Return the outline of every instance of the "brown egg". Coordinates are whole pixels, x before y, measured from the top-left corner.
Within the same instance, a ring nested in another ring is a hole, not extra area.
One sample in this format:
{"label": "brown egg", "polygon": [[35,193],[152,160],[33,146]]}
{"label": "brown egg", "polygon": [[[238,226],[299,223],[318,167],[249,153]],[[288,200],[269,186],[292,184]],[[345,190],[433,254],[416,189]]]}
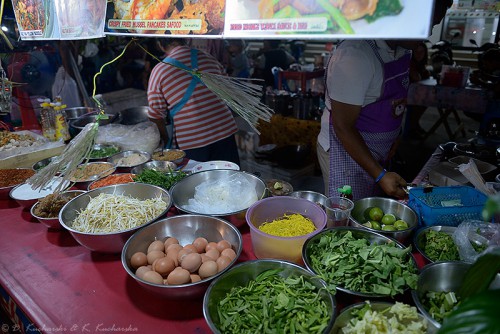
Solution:
{"label": "brown egg", "polygon": [[205,255],[209,257],[214,261],[218,260],[217,259],[220,255],[219,251],[216,249],[211,249],[204,254],[207,254]]}
{"label": "brown egg", "polygon": [[168,276],[167,279],[167,283],[170,285],[176,285],[190,283],[191,279],[189,271],[186,270],[180,267],[176,267]]}
{"label": "brown egg", "polygon": [[141,266],[136,270],[135,274],[138,278],[143,279],[143,276],[145,272],[150,271],[152,269],[147,266]]}
{"label": "brown egg", "polygon": [[164,252],[165,248],[164,244],[162,241],[158,240],[154,241],[153,241],[149,246],[147,250],[147,254],[148,253],[155,250],[158,251]]}
{"label": "brown egg", "polygon": [[213,261],[214,260],[205,254],[207,253],[203,253],[201,254],[200,254],[202,261],[202,263],[209,261]]}
{"label": "brown egg", "polygon": [[178,257],[179,250],[175,249],[169,251],[166,256],[174,261],[175,266],[178,266],[179,264],[178,259],[177,255]]}
{"label": "brown egg", "polygon": [[165,249],[167,249],[169,245],[175,244],[179,244],[179,242],[176,238],[172,237],[170,237],[165,240],[164,245]]}
{"label": "brown egg", "polygon": [[142,279],[148,282],[158,284],[163,284],[163,277],[158,273],[154,271],[148,271],[143,274],[143,278]]}
{"label": "brown egg", "polygon": [[179,244],[171,244],[173,245],[169,245],[166,249],[166,252],[167,254],[172,251],[175,250],[178,252],[180,250],[184,248]]}
{"label": "brown egg", "polygon": [[198,271],[199,276],[203,279],[209,277],[210,277],[216,274],[218,269],[217,267],[217,263],[214,261],[207,261],[201,265]]}
{"label": "brown egg", "polygon": [[146,254],[142,252],[137,252],[133,254],[130,260],[130,265],[131,263],[132,268],[136,269],[142,266],[144,266],[148,264],[148,262]]}
{"label": "brown egg", "polygon": [[222,240],[217,243],[217,250],[220,252],[222,252],[224,249],[231,248],[231,244],[226,240]]}
{"label": "brown egg", "polygon": [[195,274],[191,274],[190,276],[191,280],[191,283],[193,283],[201,281],[201,277],[200,276]]}
{"label": "brown egg", "polygon": [[226,248],[228,249],[224,249],[221,253],[221,256],[226,256],[233,260],[236,258],[236,254],[234,250],[230,248]]}
{"label": "brown egg", "polygon": [[153,264],[154,260],[159,259],[157,258],[165,257],[165,253],[161,251],[152,251],[147,254],[147,260],[149,264]]}
{"label": "brown egg", "polygon": [[187,270],[191,273],[192,273],[196,272],[201,265],[202,264],[202,260],[200,254],[194,252],[189,254],[188,254],[183,258],[181,263],[181,267]]}
{"label": "brown egg", "polygon": [[215,242],[209,242],[206,247],[205,250],[205,252],[207,252],[212,249],[217,249],[217,243]]}
{"label": "brown egg", "polygon": [[166,257],[156,259],[153,265],[153,270],[157,272],[164,277],[166,277],[174,270],[176,266],[174,261],[173,260],[173,259]]}
{"label": "brown egg", "polygon": [[192,244],[187,244],[189,245],[186,245],[182,248],[184,249],[188,249],[192,251],[193,253],[197,253],[198,251],[196,247]]}
{"label": "brown egg", "polygon": [[208,244],[208,240],[202,237],[197,237],[193,242],[193,244],[197,250],[198,253],[202,253],[205,252],[205,249]]}
{"label": "brown egg", "polygon": [[220,272],[229,266],[229,265],[232,261],[229,257],[225,256],[220,256],[217,260],[216,262],[218,270],[218,272]]}
{"label": "brown egg", "polygon": [[182,259],[188,254],[197,252],[189,248],[183,248],[178,252],[177,259],[179,264],[182,264]]}

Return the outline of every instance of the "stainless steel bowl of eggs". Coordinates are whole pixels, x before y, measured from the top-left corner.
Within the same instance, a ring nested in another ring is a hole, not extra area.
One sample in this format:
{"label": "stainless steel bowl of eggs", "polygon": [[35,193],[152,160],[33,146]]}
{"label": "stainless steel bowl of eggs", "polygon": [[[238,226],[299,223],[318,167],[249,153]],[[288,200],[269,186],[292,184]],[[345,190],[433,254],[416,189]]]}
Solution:
{"label": "stainless steel bowl of eggs", "polygon": [[143,287],[155,293],[170,298],[198,297],[204,294],[212,280],[218,277],[231,267],[237,260],[242,250],[242,237],[238,229],[225,220],[220,218],[203,215],[177,215],[157,221],[137,231],[124,245],[121,256],[122,264],[127,273]]}

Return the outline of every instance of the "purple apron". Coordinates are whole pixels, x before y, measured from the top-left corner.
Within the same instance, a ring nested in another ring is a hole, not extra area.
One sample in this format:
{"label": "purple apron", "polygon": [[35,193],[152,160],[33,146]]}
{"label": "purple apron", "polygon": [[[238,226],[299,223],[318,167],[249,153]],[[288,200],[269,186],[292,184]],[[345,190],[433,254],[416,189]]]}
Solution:
{"label": "purple apron", "polygon": [[[383,166],[387,163],[389,151],[399,135],[404,112],[406,108],[406,100],[409,83],[409,67],[411,56],[410,51],[397,60],[384,63],[373,41],[367,41],[370,45],[383,67],[384,78],[381,94],[378,100],[362,108],[356,126],[375,159]],[[382,191],[371,176],[351,158],[335,134],[332,123],[330,118],[330,163],[329,196],[339,195],[337,189],[345,185],[351,185],[353,192],[353,200],[380,195]]]}

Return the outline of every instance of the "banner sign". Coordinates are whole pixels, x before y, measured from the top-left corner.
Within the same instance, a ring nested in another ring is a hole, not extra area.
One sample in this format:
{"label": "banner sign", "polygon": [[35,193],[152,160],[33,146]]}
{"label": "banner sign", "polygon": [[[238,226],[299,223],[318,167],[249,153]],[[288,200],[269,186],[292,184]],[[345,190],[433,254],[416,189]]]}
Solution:
{"label": "banner sign", "polygon": [[113,0],[108,8],[107,19],[105,30],[105,34],[150,36],[153,35],[174,35],[178,37],[183,37],[188,34],[191,37],[222,37],[226,0],[200,0],[196,1],[160,0]]}

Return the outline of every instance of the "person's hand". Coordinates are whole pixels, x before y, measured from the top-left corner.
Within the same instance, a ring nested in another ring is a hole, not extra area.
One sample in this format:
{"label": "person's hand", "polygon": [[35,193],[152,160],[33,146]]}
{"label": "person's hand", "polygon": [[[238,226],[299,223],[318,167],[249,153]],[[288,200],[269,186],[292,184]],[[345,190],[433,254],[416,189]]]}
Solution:
{"label": "person's hand", "polygon": [[406,196],[406,192],[403,189],[407,186],[407,182],[398,174],[394,172],[387,172],[382,178],[379,182],[379,184],[383,191],[388,195],[392,197],[399,198],[403,198]]}

